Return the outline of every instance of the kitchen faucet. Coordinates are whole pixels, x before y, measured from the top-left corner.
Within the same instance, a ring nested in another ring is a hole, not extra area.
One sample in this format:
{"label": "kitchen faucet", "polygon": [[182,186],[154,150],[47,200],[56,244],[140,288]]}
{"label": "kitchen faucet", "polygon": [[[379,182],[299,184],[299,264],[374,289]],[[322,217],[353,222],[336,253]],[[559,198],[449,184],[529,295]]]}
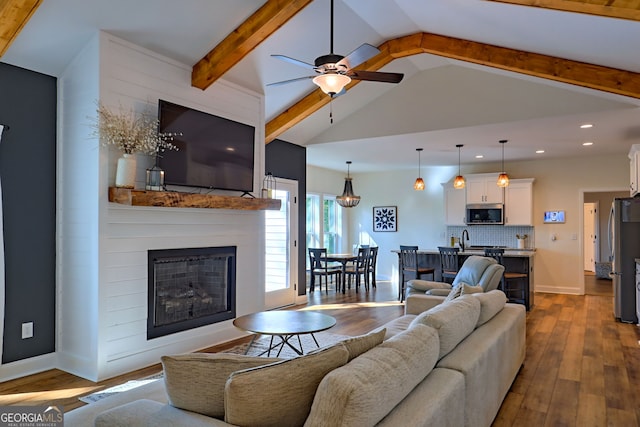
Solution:
{"label": "kitchen faucet", "polygon": [[462,251],[464,252],[465,250],[465,246],[464,239],[466,234],[466,240],[469,241],[469,234],[466,228],[462,232],[460,240],[460,246]]}

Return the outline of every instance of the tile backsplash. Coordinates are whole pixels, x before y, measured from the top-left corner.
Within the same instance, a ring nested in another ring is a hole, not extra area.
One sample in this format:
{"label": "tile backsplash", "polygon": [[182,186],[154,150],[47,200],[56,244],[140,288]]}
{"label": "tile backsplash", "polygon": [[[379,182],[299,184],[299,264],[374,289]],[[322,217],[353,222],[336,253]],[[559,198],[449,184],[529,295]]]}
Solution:
{"label": "tile backsplash", "polygon": [[473,225],[471,226],[447,226],[446,244],[449,245],[451,236],[458,238],[462,235],[463,230],[467,230],[469,234],[469,241],[465,242],[465,246],[478,245],[505,246],[511,248],[517,248],[517,243],[516,234],[528,236],[525,242],[525,249],[531,249],[535,248],[535,228],[532,226],[512,226],[506,227],[502,225]]}

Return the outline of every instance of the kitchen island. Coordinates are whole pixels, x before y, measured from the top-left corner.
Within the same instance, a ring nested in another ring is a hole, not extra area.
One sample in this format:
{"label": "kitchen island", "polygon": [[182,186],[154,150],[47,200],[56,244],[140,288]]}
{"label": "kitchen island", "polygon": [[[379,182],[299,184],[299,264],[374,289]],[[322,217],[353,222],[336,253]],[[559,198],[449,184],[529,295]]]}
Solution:
{"label": "kitchen island", "polygon": [[[526,249],[504,248],[503,263],[505,267],[505,271],[523,273],[527,276],[519,281],[509,288],[511,288],[507,295],[509,302],[524,304],[527,310],[534,306],[533,271],[535,249]],[[440,265],[440,255],[438,249],[426,249],[418,250],[418,262],[420,266],[435,268],[434,276],[436,281],[442,281],[442,273]],[[472,246],[459,253],[461,266],[469,256],[475,255],[484,256],[484,249]],[[392,251],[399,254],[399,249]],[[401,265],[397,271],[401,271]],[[397,261],[400,262],[400,256]]]}

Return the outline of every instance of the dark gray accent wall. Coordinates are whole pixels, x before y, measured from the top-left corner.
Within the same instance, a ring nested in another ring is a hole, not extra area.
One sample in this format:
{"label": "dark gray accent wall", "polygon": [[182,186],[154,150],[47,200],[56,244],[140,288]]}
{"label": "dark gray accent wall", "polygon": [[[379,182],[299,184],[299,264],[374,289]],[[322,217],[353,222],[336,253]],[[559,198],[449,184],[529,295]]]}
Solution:
{"label": "dark gray accent wall", "polygon": [[306,235],[306,148],[277,139],[266,145],[265,156],[265,165],[266,173],[271,173],[277,178],[279,177],[298,181],[298,236],[297,240],[298,256],[298,295],[304,295],[306,291],[306,251],[305,247]]}
{"label": "dark gray accent wall", "polygon": [[[10,129],[3,134],[0,144],[0,173],[4,228],[5,260],[5,289],[4,328],[2,364],[50,353],[55,351],[55,278],[56,156],[56,111],[57,83],[55,78],[6,64],[0,63],[0,124],[9,125]],[[34,337],[22,340],[22,322],[34,322]]]}

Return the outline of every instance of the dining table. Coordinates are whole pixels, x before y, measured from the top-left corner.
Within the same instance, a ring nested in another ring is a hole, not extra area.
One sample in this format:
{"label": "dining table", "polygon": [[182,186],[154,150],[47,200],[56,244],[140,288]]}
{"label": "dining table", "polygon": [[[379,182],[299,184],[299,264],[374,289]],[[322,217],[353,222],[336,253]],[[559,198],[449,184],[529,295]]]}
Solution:
{"label": "dining table", "polygon": [[341,286],[343,295],[346,291],[346,275],[345,273],[346,269],[346,265],[350,262],[356,261],[358,257],[358,254],[344,253],[336,253],[334,254],[328,254],[321,259],[326,262],[339,262],[342,266],[342,271]]}

